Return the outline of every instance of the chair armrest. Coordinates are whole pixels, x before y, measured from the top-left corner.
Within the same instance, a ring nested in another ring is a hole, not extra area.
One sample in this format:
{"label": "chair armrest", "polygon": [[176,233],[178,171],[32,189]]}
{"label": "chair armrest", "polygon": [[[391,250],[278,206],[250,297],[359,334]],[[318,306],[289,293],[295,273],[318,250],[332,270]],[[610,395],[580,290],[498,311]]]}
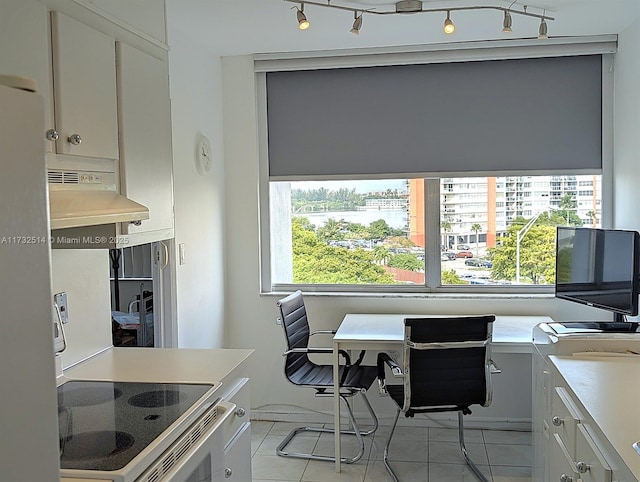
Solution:
{"label": "chair armrest", "polygon": [[335,335],[336,331],[337,330],[315,330],[317,331],[311,332],[309,336],[312,336],[318,334],[326,334]]}
{"label": "chair armrest", "polygon": [[[317,347],[307,347],[305,348],[295,348],[285,351],[281,356],[286,356],[293,353],[304,353],[329,354],[333,354],[333,348]],[[339,350],[339,354],[345,358],[345,362],[347,366],[351,365],[350,357],[347,352],[343,350]]]}
{"label": "chair armrest", "polygon": [[391,370],[394,377],[402,377],[403,375],[402,371],[400,367],[387,353],[382,352],[378,353],[377,362],[379,392],[381,396],[387,395],[388,393],[386,386],[385,379],[385,365],[387,365]]}
{"label": "chair armrest", "polygon": [[394,360],[386,353],[380,353],[378,356],[378,364],[379,370],[381,366],[381,362],[387,365],[390,369],[394,377],[403,377],[404,375],[401,368],[398,363]]}
{"label": "chair armrest", "polygon": [[489,360],[489,370],[491,374],[497,374],[502,373],[502,370],[497,366],[493,360]]}

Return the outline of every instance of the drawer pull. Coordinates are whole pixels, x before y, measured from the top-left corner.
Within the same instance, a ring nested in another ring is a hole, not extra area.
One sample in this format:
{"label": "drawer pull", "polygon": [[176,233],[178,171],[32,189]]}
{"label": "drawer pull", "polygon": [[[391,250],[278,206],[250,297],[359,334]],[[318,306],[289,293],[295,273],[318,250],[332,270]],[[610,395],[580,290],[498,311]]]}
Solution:
{"label": "drawer pull", "polygon": [[80,135],[76,134],[72,134],[72,135],[68,137],[67,141],[73,145],[79,145],[82,143],[82,139]]}
{"label": "drawer pull", "polygon": [[561,481],[559,482],[573,482],[573,477],[570,476],[566,474],[562,474],[559,480]]}
{"label": "drawer pull", "polygon": [[224,472],[225,474],[225,478],[230,478],[232,475],[232,469],[230,468],[225,468]]}
{"label": "drawer pull", "polygon": [[583,474],[589,471],[589,467],[590,468],[588,464],[582,461],[580,461],[575,464],[575,465],[577,472]]}
{"label": "drawer pull", "polygon": [[236,416],[240,417],[244,417],[246,415],[246,411],[244,408],[240,407],[235,411]]}
{"label": "drawer pull", "polygon": [[561,426],[563,424],[563,420],[559,417],[558,416],[554,416],[552,419],[552,424],[557,427]]}
{"label": "drawer pull", "polygon": [[50,129],[46,131],[45,136],[46,134],[46,139],[50,141],[55,141],[59,139],[59,133],[54,129]]}

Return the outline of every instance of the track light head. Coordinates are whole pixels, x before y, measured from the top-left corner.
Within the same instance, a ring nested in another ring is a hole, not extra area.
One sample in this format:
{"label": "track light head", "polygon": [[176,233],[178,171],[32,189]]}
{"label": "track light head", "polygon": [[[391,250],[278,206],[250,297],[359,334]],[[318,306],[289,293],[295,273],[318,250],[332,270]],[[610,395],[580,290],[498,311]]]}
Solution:
{"label": "track light head", "polygon": [[451,12],[447,11],[447,17],[444,23],[443,29],[446,34],[450,34],[454,33],[455,29],[455,25],[454,24],[450,18],[450,13]]}
{"label": "track light head", "polygon": [[304,3],[302,3],[300,9],[297,10],[298,29],[302,30],[306,30],[310,27],[310,23],[307,19],[305,14],[304,13]]}
{"label": "track light head", "polygon": [[357,12],[354,12],[354,22],[350,32],[351,33],[355,35],[359,35],[362,24],[363,23],[362,14],[358,15]]}
{"label": "track light head", "polygon": [[538,39],[548,39],[548,30],[546,22],[544,18],[542,18],[541,21],[539,28],[539,32]]}
{"label": "track light head", "polygon": [[512,31],[512,18],[510,13],[508,10],[504,12],[503,27],[502,32],[507,33],[511,33]]}

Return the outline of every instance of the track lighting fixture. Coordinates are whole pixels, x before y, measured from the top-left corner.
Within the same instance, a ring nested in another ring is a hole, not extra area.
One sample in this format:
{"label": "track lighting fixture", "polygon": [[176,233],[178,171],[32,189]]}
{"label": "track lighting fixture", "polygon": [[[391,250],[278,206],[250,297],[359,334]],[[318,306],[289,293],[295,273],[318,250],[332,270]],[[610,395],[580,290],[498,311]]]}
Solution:
{"label": "track lighting fixture", "polygon": [[454,33],[455,29],[455,25],[454,24],[450,18],[450,11],[447,11],[447,16],[444,22],[443,29],[446,34],[450,34]]}
{"label": "track lighting fixture", "polygon": [[362,13],[358,16],[358,12],[354,12],[354,22],[352,27],[350,31],[352,33],[355,35],[359,35],[363,20],[362,17]]}
{"label": "track lighting fixture", "polygon": [[376,6],[364,9],[333,3],[340,0],[283,0],[287,2],[297,4],[297,12],[298,26],[300,30],[305,30],[311,26],[304,13],[305,4],[354,12],[354,21],[350,32],[358,36],[362,25],[364,14],[379,15],[402,15],[418,13],[446,12],[447,17],[442,28],[446,34],[452,34],[455,30],[455,26],[451,18],[451,12],[458,11],[485,10],[495,10],[503,12],[502,32],[508,33],[512,32],[512,15],[520,15],[540,19],[538,39],[548,39],[548,33],[547,21],[554,21],[554,18],[546,15],[546,9],[542,14],[534,13],[527,11],[527,6],[512,8],[518,0],[513,0],[508,8],[496,6],[466,6],[443,8],[423,8],[424,0],[399,0],[395,3],[393,8]]}
{"label": "track lighting fixture", "polygon": [[309,28],[310,27],[310,23],[307,19],[305,14],[304,13],[304,3],[299,4],[301,5],[297,12],[298,28],[301,30],[305,30]]}
{"label": "track lighting fixture", "polygon": [[503,27],[502,32],[507,33],[511,33],[512,31],[512,18],[510,13],[508,10],[504,12]]}
{"label": "track lighting fixture", "polygon": [[539,28],[539,32],[538,39],[548,39],[548,30],[547,25],[544,18],[542,18],[541,21]]}

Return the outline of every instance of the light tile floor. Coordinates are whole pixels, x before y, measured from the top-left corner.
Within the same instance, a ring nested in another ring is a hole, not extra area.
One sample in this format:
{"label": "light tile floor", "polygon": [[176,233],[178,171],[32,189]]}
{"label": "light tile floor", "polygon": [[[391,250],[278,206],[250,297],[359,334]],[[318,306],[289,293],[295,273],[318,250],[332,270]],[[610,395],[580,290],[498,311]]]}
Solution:
{"label": "light tile floor", "polygon": [[[343,465],[341,474],[335,474],[333,463],[280,457],[276,455],[275,448],[292,428],[301,425],[296,423],[252,421],[252,460],[253,482],[323,482],[328,481],[371,482],[391,481],[382,461],[382,454],[389,427],[381,426],[373,436],[365,437],[365,456],[355,464]],[[457,429],[405,427],[398,426],[389,450],[389,460],[401,482],[474,482],[478,480],[464,462],[457,441]],[[477,430],[465,428],[465,443],[469,454],[491,482],[531,482],[532,449],[530,432],[490,430]],[[297,436],[288,448],[293,451],[313,451],[317,454],[333,455],[333,434],[302,434]],[[355,453],[356,447],[354,437],[343,436],[342,455]]]}

